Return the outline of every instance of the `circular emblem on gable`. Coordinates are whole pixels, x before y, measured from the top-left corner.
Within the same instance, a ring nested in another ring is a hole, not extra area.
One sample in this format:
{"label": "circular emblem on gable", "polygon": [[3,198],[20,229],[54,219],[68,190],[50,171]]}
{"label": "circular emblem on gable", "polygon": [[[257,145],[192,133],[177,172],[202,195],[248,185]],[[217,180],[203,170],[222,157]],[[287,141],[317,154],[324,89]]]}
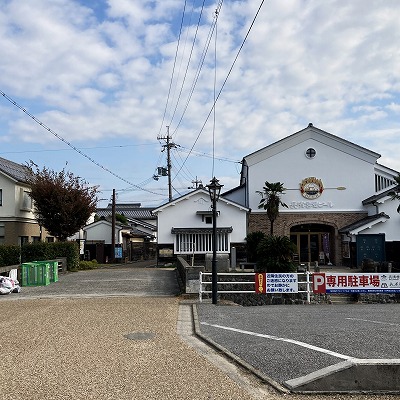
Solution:
{"label": "circular emblem on gable", "polygon": [[314,177],[310,177],[303,179],[301,183],[300,184],[300,189],[302,196],[308,199],[315,199],[319,197],[322,193],[324,189],[323,184],[321,180]]}

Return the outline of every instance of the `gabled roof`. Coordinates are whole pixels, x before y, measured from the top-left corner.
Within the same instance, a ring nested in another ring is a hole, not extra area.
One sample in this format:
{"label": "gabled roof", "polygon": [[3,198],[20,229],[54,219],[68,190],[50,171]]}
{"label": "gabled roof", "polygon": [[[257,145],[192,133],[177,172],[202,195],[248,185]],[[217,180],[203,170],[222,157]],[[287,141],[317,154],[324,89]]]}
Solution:
{"label": "gabled roof", "polygon": [[[175,205],[184,200],[186,200],[197,194],[201,193],[207,197],[207,199],[209,199],[209,195],[208,190],[207,190],[203,188],[198,188],[169,202],[153,210],[153,213],[156,214],[169,207]],[[224,198],[222,194],[219,198],[219,201],[236,207],[244,211],[249,211],[250,209],[235,202]]]}
{"label": "gabled roof", "polygon": [[244,157],[244,159],[248,165],[254,164],[267,158],[271,157],[307,140],[312,139],[345,153],[355,155],[359,158],[371,163],[375,163],[378,158],[380,158],[380,154],[372,151],[315,127],[310,123],[307,127],[270,145],[263,148]]}
{"label": "gabled roof", "polygon": [[[101,220],[95,221],[87,225],[82,228],[84,230],[90,229],[96,226],[101,225],[107,225],[110,227],[112,227],[112,222],[102,219]],[[115,229],[121,230],[125,228],[125,229],[129,229],[120,224],[121,223],[116,222],[115,227]]]}
{"label": "gabled roof", "polygon": [[339,233],[346,233],[354,235],[356,235],[360,232],[366,229],[370,228],[375,225],[382,222],[386,222],[386,221],[391,218],[386,214],[382,212],[382,213],[377,214],[366,217],[354,223],[344,227],[339,230]]}
{"label": "gabled roof", "polygon": [[246,185],[244,184],[240,184],[240,185],[233,188],[221,194],[221,197],[225,197],[225,196],[235,192],[244,188],[245,188]]}
{"label": "gabled roof", "polygon": [[391,197],[389,193],[397,191],[400,191],[400,185],[398,185],[387,189],[384,191],[378,194],[372,196],[362,201],[362,204],[365,205],[372,204],[387,197]]}
{"label": "gabled roof", "polygon": [[12,179],[18,182],[27,183],[27,174],[28,170],[26,166],[14,162],[0,157],[0,171]]}

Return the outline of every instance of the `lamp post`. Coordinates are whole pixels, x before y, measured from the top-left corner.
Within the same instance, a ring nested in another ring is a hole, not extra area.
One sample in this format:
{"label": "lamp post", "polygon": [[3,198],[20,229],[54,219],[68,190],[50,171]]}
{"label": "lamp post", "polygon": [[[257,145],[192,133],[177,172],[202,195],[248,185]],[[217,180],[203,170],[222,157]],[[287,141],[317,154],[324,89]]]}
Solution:
{"label": "lamp post", "polygon": [[216,255],[217,247],[216,249],[217,227],[216,223],[217,215],[217,208],[216,204],[219,198],[221,189],[224,186],[219,184],[219,180],[214,177],[207,186],[209,192],[212,205],[212,221],[213,225],[212,236],[212,245],[213,249],[212,264],[212,304],[217,304],[217,296],[218,292],[217,287],[217,264]]}

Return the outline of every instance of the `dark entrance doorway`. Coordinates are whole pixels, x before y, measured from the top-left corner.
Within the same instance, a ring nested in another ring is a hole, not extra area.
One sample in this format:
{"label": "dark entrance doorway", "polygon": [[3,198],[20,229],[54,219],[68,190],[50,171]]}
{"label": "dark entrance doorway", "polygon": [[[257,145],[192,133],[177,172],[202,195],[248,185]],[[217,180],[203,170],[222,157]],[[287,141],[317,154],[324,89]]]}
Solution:
{"label": "dark entrance doorway", "polygon": [[299,259],[300,263],[317,262],[322,265],[328,265],[333,263],[333,258],[334,252],[332,239],[333,235],[333,228],[327,225],[321,224],[301,224],[292,227],[290,233],[290,239],[297,247]]}

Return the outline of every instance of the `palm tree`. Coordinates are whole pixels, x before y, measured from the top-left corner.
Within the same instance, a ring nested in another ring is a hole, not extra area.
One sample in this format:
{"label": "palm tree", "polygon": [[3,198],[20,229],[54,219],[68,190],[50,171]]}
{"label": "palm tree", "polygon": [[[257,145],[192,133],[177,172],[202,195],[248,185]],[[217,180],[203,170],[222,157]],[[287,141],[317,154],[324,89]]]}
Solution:
{"label": "palm tree", "polygon": [[[397,184],[393,191],[389,192],[390,197],[391,195],[391,200],[399,200],[400,202],[400,174],[394,178]],[[400,213],[400,203],[399,206],[397,208],[397,212]]]}
{"label": "palm tree", "polygon": [[281,201],[281,197],[284,193],[284,189],[283,184],[279,182],[273,183],[266,181],[263,188],[263,192],[257,191],[262,197],[262,198],[257,208],[264,208],[267,212],[268,219],[270,220],[270,234],[273,235],[273,225],[279,214],[279,206],[286,207],[289,207]]}

